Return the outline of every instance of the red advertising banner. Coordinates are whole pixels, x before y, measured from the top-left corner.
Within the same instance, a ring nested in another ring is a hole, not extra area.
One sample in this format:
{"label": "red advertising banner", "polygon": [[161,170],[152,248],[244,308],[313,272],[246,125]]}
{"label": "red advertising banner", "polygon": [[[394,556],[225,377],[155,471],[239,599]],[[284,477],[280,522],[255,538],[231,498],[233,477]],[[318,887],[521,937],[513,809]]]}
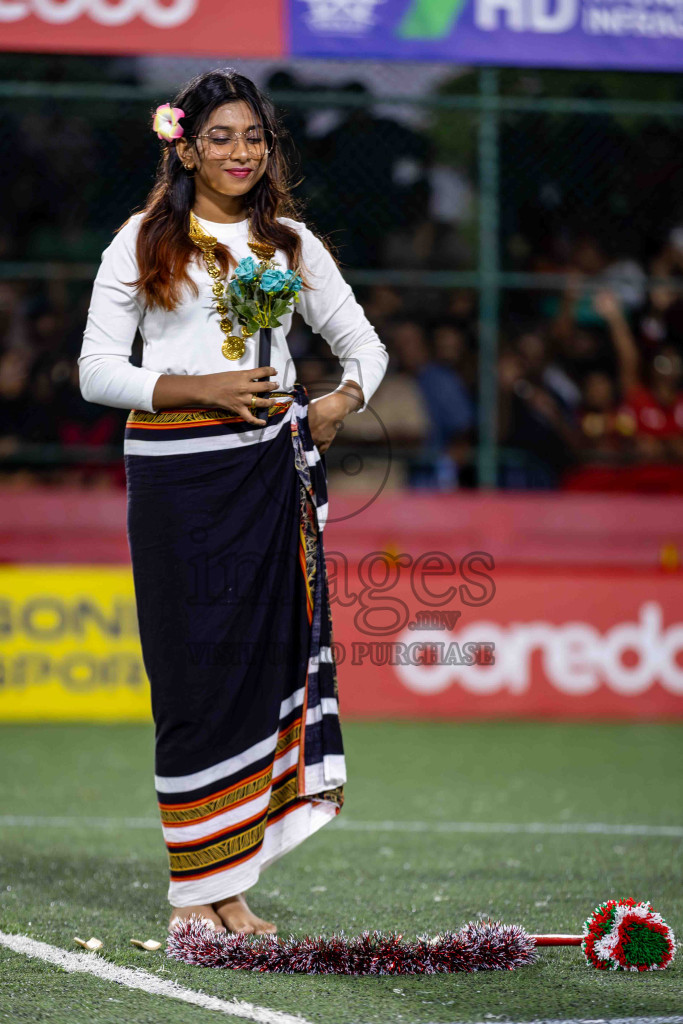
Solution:
{"label": "red advertising banner", "polygon": [[358,566],[329,561],[334,603],[332,608],[342,717],[426,718],[513,717],[648,719],[683,718],[683,586],[680,575],[634,570],[588,570],[576,573],[559,568],[500,572],[482,559],[467,557],[455,568],[436,557],[392,565],[378,557]]}
{"label": "red advertising banner", "polygon": [[0,0],[0,49],[10,51],[83,52],[109,54],[163,53],[223,57],[278,57],[284,53],[283,0],[251,0],[247,5],[238,0]]}
{"label": "red advertising banner", "polygon": [[[683,499],[672,496],[481,494],[333,495],[325,539],[342,718],[523,718],[645,720],[683,718]],[[73,654],[93,658],[93,673],[137,649],[130,560],[125,530],[125,493],[43,490],[0,493],[0,566],[4,565],[6,589],[1,608],[6,641],[15,634],[16,658],[36,655],[35,638],[27,631],[41,599],[66,627],[53,641],[63,646],[46,654],[56,666]],[[102,624],[123,615],[115,641],[105,632],[86,651],[69,609],[84,600]],[[54,708],[74,712],[54,680]],[[112,709],[99,702],[109,714],[130,715],[129,705]],[[136,689],[134,714],[147,708]],[[143,678],[138,654],[135,681]],[[106,687],[97,693],[114,701]],[[18,702],[12,714],[24,713]]]}
{"label": "red advertising banner", "polygon": [[[683,496],[524,492],[431,494],[425,491],[396,494],[338,493],[331,487],[330,516],[325,531],[325,549],[343,551],[350,562],[358,562],[373,550],[409,552],[413,556],[436,548],[455,557],[477,549],[490,552],[497,566],[567,566],[645,568],[683,566]],[[0,490],[0,563],[29,563],[128,564],[130,556],[125,531],[126,491],[44,489]]]}

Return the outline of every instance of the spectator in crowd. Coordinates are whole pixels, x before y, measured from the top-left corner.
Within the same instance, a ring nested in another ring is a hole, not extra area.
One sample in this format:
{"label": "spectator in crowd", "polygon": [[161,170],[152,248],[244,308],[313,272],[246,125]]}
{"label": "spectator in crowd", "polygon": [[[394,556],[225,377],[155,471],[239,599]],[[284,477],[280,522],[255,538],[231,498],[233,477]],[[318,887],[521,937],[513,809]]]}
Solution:
{"label": "spectator in crowd", "polygon": [[468,339],[468,343],[472,345],[475,337],[478,306],[478,298],[476,290],[472,288],[459,288],[447,293],[446,314],[451,323],[457,326],[464,332]]}
{"label": "spectator in crowd", "polygon": [[539,324],[519,333],[514,347],[521,358],[526,379],[546,389],[571,418],[580,400],[580,392],[571,376],[550,355],[551,349],[543,329]]}
{"label": "spectator in crowd", "polygon": [[620,416],[617,398],[617,390],[614,380],[603,371],[590,371],[583,381],[579,419],[582,436],[581,445],[586,457],[612,459],[622,455],[626,448],[626,440],[632,433],[630,419]]}
{"label": "spectator in crowd", "polygon": [[473,400],[459,369],[464,357],[464,341],[457,329],[446,323],[439,323],[433,333],[432,346],[426,330],[421,322],[409,319],[396,322],[389,337],[391,350],[400,367],[411,375],[421,396],[428,423],[420,464],[414,467],[411,476],[411,484],[443,488],[456,487],[459,482],[459,467],[468,458],[472,431],[475,423],[475,409]]}
{"label": "spectator in crowd", "polygon": [[[683,356],[683,227],[677,227],[671,231],[665,243],[655,256],[650,266],[650,275],[656,279],[668,279],[672,284],[653,283],[649,291],[648,300],[639,312],[637,319],[637,330],[639,342],[646,353],[655,353],[663,344],[672,344]],[[675,283],[679,283],[679,288],[674,287]]]}
{"label": "spectator in crowd", "polygon": [[585,376],[592,371],[603,372],[614,378],[616,371],[614,352],[604,320],[595,309],[591,291],[585,288],[583,275],[573,273],[561,294],[557,312],[548,325],[548,338],[554,354],[554,363],[575,386],[578,399]]}
{"label": "spectator in crowd", "polygon": [[428,360],[426,332],[422,324],[407,318],[397,318],[386,330],[384,335],[391,354],[389,370],[372,399],[372,412],[365,412],[344,421],[344,438],[355,438],[357,434],[366,436],[374,441],[382,441],[387,434],[395,447],[409,449],[424,445],[430,429],[429,414],[417,377],[420,368]]}
{"label": "spectator in crowd", "polygon": [[564,472],[575,460],[579,437],[577,427],[564,399],[547,380],[548,359],[546,343],[539,334],[526,333],[502,351],[498,366],[499,388],[498,426],[500,444],[510,450],[502,466],[502,486],[521,488],[555,488],[559,486]]}
{"label": "spectator in crowd", "polygon": [[4,457],[16,452],[27,432],[27,422],[30,409],[28,393],[28,386],[30,367],[30,358],[27,352],[16,350],[10,350],[0,354],[0,452]]}
{"label": "spectator in crowd", "polygon": [[476,373],[476,363],[469,333],[455,318],[446,317],[435,320],[432,330],[432,336],[435,362],[439,365],[451,369],[458,377],[471,394],[476,393],[477,384]]}
{"label": "spectator in crowd", "polygon": [[377,332],[381,335],[392,319],[404,311],[404,299],[402,294],[396,289],[388,285],[376,284],[369,289],[366,297],[361,301],[367,317],[375,325]]}
{"label": "spectator in crowd", "polygon": [[672,345],[663,346],[655,355],[650,354],[641,373],[641,358],[632,332],[619,301],[613,293],[606,291],[596,294],[595,308],[608,323],[617,358],[622,401],[619,414],[624,432],[633,438],[635,452],[639,460],[649,462],[683,461],[683,368],[681,356]]}

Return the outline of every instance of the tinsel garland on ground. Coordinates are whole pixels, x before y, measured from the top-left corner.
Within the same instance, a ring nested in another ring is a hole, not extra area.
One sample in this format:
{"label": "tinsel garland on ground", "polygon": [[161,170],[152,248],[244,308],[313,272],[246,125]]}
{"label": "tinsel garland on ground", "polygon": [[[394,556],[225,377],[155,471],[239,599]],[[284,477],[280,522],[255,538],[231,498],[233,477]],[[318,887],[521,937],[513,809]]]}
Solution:
{"label": "tinsel garland on ground", "polygon": [[668,966],[675,954],[675,941],[673,931],[652,908],[649,902],[637,902],[632,898],[616,900],[609,900],[597,907],[589,919],[584,923],[582,949],[588,962],[600,970],[621,970],[636,971],[661,970]]}
{"label": "tinsel garland on ground", "polygon": [[404,942],[400,935],[364,932],[361,936],[348,938],[341,934],[325,938],[280,939],[269,936],[258,937],[212,932],[195,916],[175,926],[168,938],[167,955],[174,959],[199,966],[291,974],[388,975],[409,975],[513,969],[534,963],[537,958],[535,941],[520,927],[488,921],[470,922],[457,932],[447,932],[435,938]]}

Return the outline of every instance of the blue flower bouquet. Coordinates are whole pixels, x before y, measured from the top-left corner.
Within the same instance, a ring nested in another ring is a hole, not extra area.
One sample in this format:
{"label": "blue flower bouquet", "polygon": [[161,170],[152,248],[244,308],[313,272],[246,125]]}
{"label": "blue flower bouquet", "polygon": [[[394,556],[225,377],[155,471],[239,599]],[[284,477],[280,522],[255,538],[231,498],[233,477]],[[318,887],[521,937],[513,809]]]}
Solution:
{"label": "blue flower bouquet", "polygon": [[228,292],[231,311],[242,327],[244,336],[252,335],[261,328],[281,327],[280,317],[293,310],[302,286],[302,278],[296,271],[280,269],[272,260],[257,261],[252,257],[246,257],[239,262],[230,281]]}

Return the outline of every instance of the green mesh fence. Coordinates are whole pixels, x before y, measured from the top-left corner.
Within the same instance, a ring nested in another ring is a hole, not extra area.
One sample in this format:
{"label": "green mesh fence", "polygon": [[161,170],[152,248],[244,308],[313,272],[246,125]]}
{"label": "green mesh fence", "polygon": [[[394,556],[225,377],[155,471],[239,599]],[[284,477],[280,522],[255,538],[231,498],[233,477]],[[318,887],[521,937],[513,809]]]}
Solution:
{"label": "green mesh fence", "polygon": [[[547,329],[560,315],[568,261],[582,265],[584,317],[598,323],[590,294],[604,285],[604,268],[616,267],[613,286],[645,303],[657,257],[683,222],[683,109],[675,76],[572,75],[484,69],[476,73],[456,74],[422,95],[372,94],[357,86],[336,89],[281,89],[272,95],[297,147],[291,149],[296,191],[307,221],[330,240],[360,298],[395,326],[397,319],[462,327],[469,353],[462,374],[473,393],[477,419],[459,453],[462,483],[488,487],[526,477],[529,486],[556,486],[554,475],[544,475],[542,455],[507,443],[500,424],[499,357],[523,330]],[[7,202],[0,224],[0,279],[4,350],[11,341],[11,309],[19,297],[37,309],[51,304],[67,311],[67,354],[77,355],[90,287],[102,251],[129,212],[141,207],[151,186],[159,147],[149,127],[153,110],[165,91],[137,85],[0,82],[0,101],[4,106],[0,189]],[[76,444],[69,453],[56,440],[42,444],[34,429],[26,446],[3,452],[2,460],[47,465],[77,461],[83,454]],[[431,457],[429,446],[396,437],[392,457],[418,468]],[[332,373],[323,350],[300,343],[302,357]],[[401,365],[410,373],[406,352],[391,351]],[[116,458],[116,445],[99,451],[100,458]],[[678,275],[667,286],[680,288]]]}

